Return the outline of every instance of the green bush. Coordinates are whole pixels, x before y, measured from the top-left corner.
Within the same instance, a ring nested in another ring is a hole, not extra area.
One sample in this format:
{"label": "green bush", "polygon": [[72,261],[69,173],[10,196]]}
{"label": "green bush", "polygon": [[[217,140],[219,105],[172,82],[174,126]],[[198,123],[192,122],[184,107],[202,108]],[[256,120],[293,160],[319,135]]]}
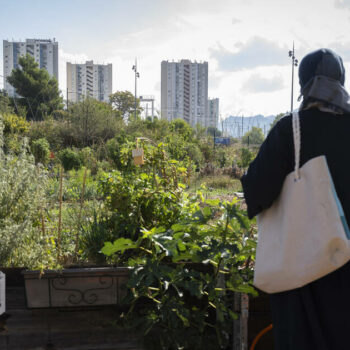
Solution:
{"label": "green bush", "polygon": [[181,182],[186,176],[187,169],[175,160],[168,160],[165,153],[165,146],[161,144],[154,146],[143,144],[147,161],[141,168],[134,165],[131,154],[135,147],[135,143],[126,143],[120,150],[120,164],[124,169],[123,173],[116,170],[110,173],[101,173],[99,180],[100,196],[103,200],[104,212],[95,224],[91,224],[90,237],[95,231],[100,236],[102,226],[104,231],[109,230],[111,237],[115,239],[122,237],[137,239],[143,227],[150,228],[158,224],[168,228],[181,217],[182,205],[180,198],[185,195],[184,190],[185,186]]}
{"label": "green bush", "polygon": [[66,148],[58,153],[58,157],[60,160],[63,166],[65,171],[68,171],[73,169],[77,170],[81,168],[82,164],[82,162],[81,158],[77,152],[72,149],[68,148]]}
{"label": "green bush", "polygon": [[14,114],[4,114],[3,117],[4,130],[3,131],[4,135],[13,134],[13,133],[22,134],[26,134],[29,130],[30,126],[29,122],[27,122],[25,118]]}
{"label": "green bush", "polygon": [[233,320],[238,316],[233,312],[234,292],[241,292],[256,295],[252,282],[253,273],[250,262],[254,259],[255,251],[254,230],[245,212],[240,209],[240,204],[237,200],[231,203],[220,203],[220,200],[200,202],[200,198],[195,198],[191,205],[185,205],[187,215],[167,229],[159,226],[151,229],[143,229],[137,240],[121,238],[113,242],[107,242],[101,251],[108,256],[116,254],[129,256],[134,252],[128,263],[134,267],[128,282],[128,294],[124,301],[130,307],[123,317],[118,320],[119,324],[126,327],[139,327],[144,334],[146,349],[191,350],[207,350],[228,349],[232,340],[233,332]]}
{"label": "green bush", "polygon": [[242,148],[240,151],[240,157],[237,163],[240,167],[244,168],[248,167],[255,157],[254,153],[250,150],[247,148]]}
{"label": "green bush", "polygon": [[45,138],[41,138],[32,142],[31,146],[31,150],[35,158],[35,162],[38,163],[46,164],[49,160],[50,156],[50,146],[48,142]]}
{"label": "green bush", "polygon": [[19,153],[15,155],[9,151],[6,155],[3,151],[3,126],[0,119],[0,243],[0,266],[22,266],[30,268],[39,268],[50,265],[50,252],[51,244],[48,236],[44,236],[41,230],[41,219],[44,214],[45,202],[45,194],[46,174],[40,166],[35,166],[34,157],[28,153],[28,148],[25,140],[23,141]]}
{"label": "green bush", "polygon": [[105,242],[108,241],[113,240],[113,234],[109,228],[107,224],[103,219],[99,218],[97,213],[95,210],[93,217],[93,219],[91,223],[85,227],[82,227],[80,237],[80,246],[82,253],[82,258],[87,261],[96,264],[101,264],[106,263],[106,256],[100,252],[103,247]]}
{"label": "green bush", "polygon": [[256,127],[252,127],[252,129],[245,134],[242,138],[242,142],[243,144],[252,145],[259,145],[264,141],[265,137],[261,128]]}
{"label": "green bush", "polygon": [[187,141],[180,135],[176,134],[172,134],[165,137],[167,153],[168,152],[171,158],[176,160],[181,161],[185,160],[189,158],[194,162],[199,164],[203,162],[203,156],[197,144],[197,143]]}
{"label": "green bush", "polygon": [[108,158],[112,160],[118,170],[123,170],[124,168],[121,157],[121,149],[123,145],[127,142],[127,138],[124,134],[120,134],[122,135],[119,135],[114,138],[107,141],[106,146]]}

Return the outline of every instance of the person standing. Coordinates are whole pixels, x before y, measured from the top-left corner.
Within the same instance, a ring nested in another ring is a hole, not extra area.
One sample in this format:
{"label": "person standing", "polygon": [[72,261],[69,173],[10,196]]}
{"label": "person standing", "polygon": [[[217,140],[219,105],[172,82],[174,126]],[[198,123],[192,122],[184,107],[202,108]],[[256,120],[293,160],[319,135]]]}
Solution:
{"label": "person standing", "polygon": [[[299,110],[301,137],[300,167],[314,157],[325,155],[336,190],[344,211],[346,220],[350,221],[350,97],[344,88],[345,70],[341,57],[329,49],[320,49],[305,56],[299,65],[299,78],[302,100]],[[276,350],[350,350],[350,321],[350,262],[337,270],[303,287],[280,293],[271,294],[270,300]],[[272,128],[260,149],[256,158],[250,165],[247,172],[241,179],[249,217],[252,218],[264,210],[270,207],[280,194],[286,176],[294,170],[294,152],[292,122],[292,114],[285,116]]]}

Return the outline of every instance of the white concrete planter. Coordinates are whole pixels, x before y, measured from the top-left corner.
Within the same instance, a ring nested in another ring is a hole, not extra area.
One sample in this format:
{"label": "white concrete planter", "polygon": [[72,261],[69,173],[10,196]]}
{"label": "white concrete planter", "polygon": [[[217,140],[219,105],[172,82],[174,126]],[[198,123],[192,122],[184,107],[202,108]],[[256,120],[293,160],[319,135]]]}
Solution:
{"label": "white concrete planter", "polygon": [[28,308],[74,307],[105,305],[114,305],[120,303],[126,292],[125,285],[129,277],[130,269],[128,268],[115,267],[105,268],[87,268],[67,269],[59,271],[47,270],[40,278],[40,271],[23,271],[25,285],[27,304]]}

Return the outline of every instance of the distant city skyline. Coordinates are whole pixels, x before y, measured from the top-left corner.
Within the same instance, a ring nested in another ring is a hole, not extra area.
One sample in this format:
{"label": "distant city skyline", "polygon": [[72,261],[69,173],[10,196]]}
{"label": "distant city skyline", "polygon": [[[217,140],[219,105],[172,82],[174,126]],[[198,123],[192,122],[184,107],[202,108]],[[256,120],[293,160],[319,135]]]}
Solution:
{"label": "distant city skyline", "polygon": [[[55,38],[59,43],[59,85],[65,97],[66,85],[66,62],[81,63],[91,60],[99,64],[113,63],[113,90],[125,90],[134,91],[134,73],[131,68],[137,56],[139,75],[138,83],[138,95],[155,95],[155,109],[160,109],[160,61],[185,59],[209,62],[210,69],[208,79],[208,95],[220,98],[220,114],[222,118],[234,115],[276,114],[288,111],[290,107],[291,63],[288,53],[295,41],[296,56],[299,60],[307,53],[321,47],[331,48],[343,57],[346,69],[350,73],[350,40],[348,36],[350,29],[350,0],[309,1],[295,0],[285,0],[282,7],[279,0],[175,0],[150,0],[146,2],[139,0],[63,0],[57,1],[31,0],[0,0],[0,40],[17,40],[29,38]],[[299,86],[295,83],[294,106],[298,106]],[[0,75],[3,70],[3,53],[0,45]],[[345,86],[349,90],[350,80],[346,79]],[[0,78],[0,89],[4,81]]]}

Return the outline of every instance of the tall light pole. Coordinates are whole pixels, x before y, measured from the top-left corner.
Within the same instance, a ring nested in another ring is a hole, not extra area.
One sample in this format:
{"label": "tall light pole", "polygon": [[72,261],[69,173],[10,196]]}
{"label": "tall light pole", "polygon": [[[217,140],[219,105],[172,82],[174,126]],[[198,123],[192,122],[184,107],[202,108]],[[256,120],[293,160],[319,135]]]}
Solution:
{"label": "tall light pole", "polygon": [[136,122],[137,105],[137,78],[141,77],[140,76],[139,72],[137,70],[137,58],[135,58],[135,65],[133,65],[132,70],[134,70],[135,74],[135,105],[134,116]]}
{"label": "tall light pole", "polygon": [[295,57],[294,46],[294,40],[293,42],[293,50],[291,51],[289,51],[289,57],[291,57],[292,61],[292,75],[291,92],[291,113],[293,110],[293,100],[294,82],[294,67],[297,67],[298,65],[298,61]]}

